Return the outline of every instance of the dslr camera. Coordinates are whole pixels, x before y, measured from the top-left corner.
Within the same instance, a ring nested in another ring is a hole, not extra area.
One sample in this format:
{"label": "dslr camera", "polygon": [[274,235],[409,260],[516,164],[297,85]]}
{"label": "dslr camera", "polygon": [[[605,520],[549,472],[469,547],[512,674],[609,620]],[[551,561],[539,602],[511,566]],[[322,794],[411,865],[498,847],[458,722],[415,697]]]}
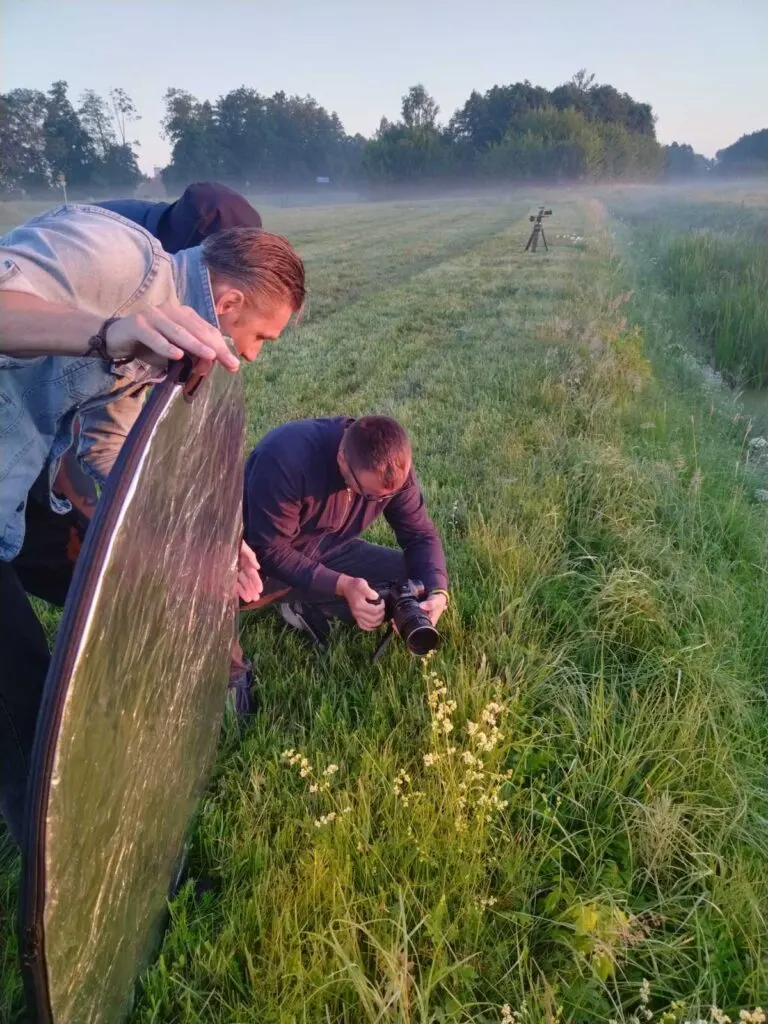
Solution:
{"label": "dslr camera", "polygon": [[546,209],[542,207],[539,211],[537,215],[529,215],[529,221],[532,222],[538,221],[541,222],[542,217],[552,215],[552,209]]}
{"label": "dslr camera", "polygon": [[439,646],[440,636],[428,617],[421,609],[418,602],[424,598],[425,588],[420,581],[411,579],[402,584],[391,582],[377,588],[378,595],[385,602],[385,619],[394,623],[396,629],[402,638],[409,652],[419,657],[423,657]]}

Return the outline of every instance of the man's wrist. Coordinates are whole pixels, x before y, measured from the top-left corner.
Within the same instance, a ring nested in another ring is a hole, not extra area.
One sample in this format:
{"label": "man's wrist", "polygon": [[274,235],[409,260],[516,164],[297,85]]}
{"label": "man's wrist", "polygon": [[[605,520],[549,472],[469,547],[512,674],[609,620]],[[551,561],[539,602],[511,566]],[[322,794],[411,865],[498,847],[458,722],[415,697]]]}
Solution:
{"label": "man's wrist", "polygon": [[120,317],[111,317],[104,321],[97,332],[91,336],[88,342],[87,354],[109,361],[113,359],[108,347],[108,332],[110,328]]}
{"label": "man's wrist", "polygon": [[440,588],[431,588],[428,592],[427,597],[430,597],[438,595],[442,595],[445,600],[446,606],[450,603],[450,596],[447,590]]}
{"label": "man's wrist", "polygon": [[343,598],[346,598],[346,588],[353,578],[345,574],[340,574],[337,579],[335,589],[336,595]]}

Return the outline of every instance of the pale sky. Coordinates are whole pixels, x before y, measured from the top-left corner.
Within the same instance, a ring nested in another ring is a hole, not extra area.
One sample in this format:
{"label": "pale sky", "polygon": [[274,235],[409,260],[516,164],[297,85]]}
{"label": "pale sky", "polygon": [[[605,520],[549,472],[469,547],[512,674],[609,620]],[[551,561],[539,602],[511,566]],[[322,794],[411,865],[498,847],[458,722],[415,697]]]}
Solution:
{"label": "pale sky", "polygon": [[169,146],[158,136],[165,89],[173,85],[210,101],[242,84],[267,94],[279,90],[315,97],[324,107],[338,112],[348,132],[372,133],[382,116],[398,117],[401,98],[411,84],[422,81],[441,106],[440,120],[447,120],[472,91],[526,79],[552,89],[584,66],[603,82],[653,105],[660,142],[686,141],[709,157],[747,132],[768,127],[768,0],[505,0],[314,0],[213,0],[0,0],[0,92],[16,87],[48,88],[54,79],[66,79],[74,103],[86,87],[105,93],[112,85],[126,88],[143,116],[132,133],[140,140],[139,158],[143,171],[168,162]]}

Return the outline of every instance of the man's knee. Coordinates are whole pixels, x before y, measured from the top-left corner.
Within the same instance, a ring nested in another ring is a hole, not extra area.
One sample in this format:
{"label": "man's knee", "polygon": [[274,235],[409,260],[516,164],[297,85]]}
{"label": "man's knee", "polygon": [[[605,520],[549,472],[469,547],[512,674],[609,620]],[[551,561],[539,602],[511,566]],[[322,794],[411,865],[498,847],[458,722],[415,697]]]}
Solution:
{"label": "man's knee", "polygon": [[366,579],[368,583],[373,586],[392,582],[399,583],[405,582],[408,577],[408,569],[403,552],[398,550],[378,545],[366,544],[360,554],[361,571],[359,575]]}

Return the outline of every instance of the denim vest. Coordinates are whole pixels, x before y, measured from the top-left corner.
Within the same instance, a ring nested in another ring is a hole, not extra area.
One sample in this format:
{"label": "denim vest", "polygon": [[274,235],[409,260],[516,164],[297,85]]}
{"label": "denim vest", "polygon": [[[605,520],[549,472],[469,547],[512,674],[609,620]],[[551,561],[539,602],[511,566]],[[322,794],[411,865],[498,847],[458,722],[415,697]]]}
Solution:
{"label": "denim vest", "polygon": [[[171,302],[190,306],[209,323],[218,326],[209,277],[198,247],[170,257],[147,231],[119,215],[97,206],[62,206],[29,221],[0,238],[0,290],[30,293],[46,300],[82,309],[101,317],[128,316],[145,308]],[[11,561],[20,550],[24,537],[26,501],[31,487],[47,466],[49,485],[55,479],[61,455],[72,445],[74,419],[80,419],[78,457],[87,459],[89,446],[95,443],[92,421],[98,421],[106,405],[164,377],[162,372],[137,359],[119,366],[93,357],[48,356],[33,358],[18,358],[0,354],[0,560]],[[57,513],[69,511],[69,502],[56,498],[49,486],[50,504]],[[135,416],[142,403],[136,399]]]}

